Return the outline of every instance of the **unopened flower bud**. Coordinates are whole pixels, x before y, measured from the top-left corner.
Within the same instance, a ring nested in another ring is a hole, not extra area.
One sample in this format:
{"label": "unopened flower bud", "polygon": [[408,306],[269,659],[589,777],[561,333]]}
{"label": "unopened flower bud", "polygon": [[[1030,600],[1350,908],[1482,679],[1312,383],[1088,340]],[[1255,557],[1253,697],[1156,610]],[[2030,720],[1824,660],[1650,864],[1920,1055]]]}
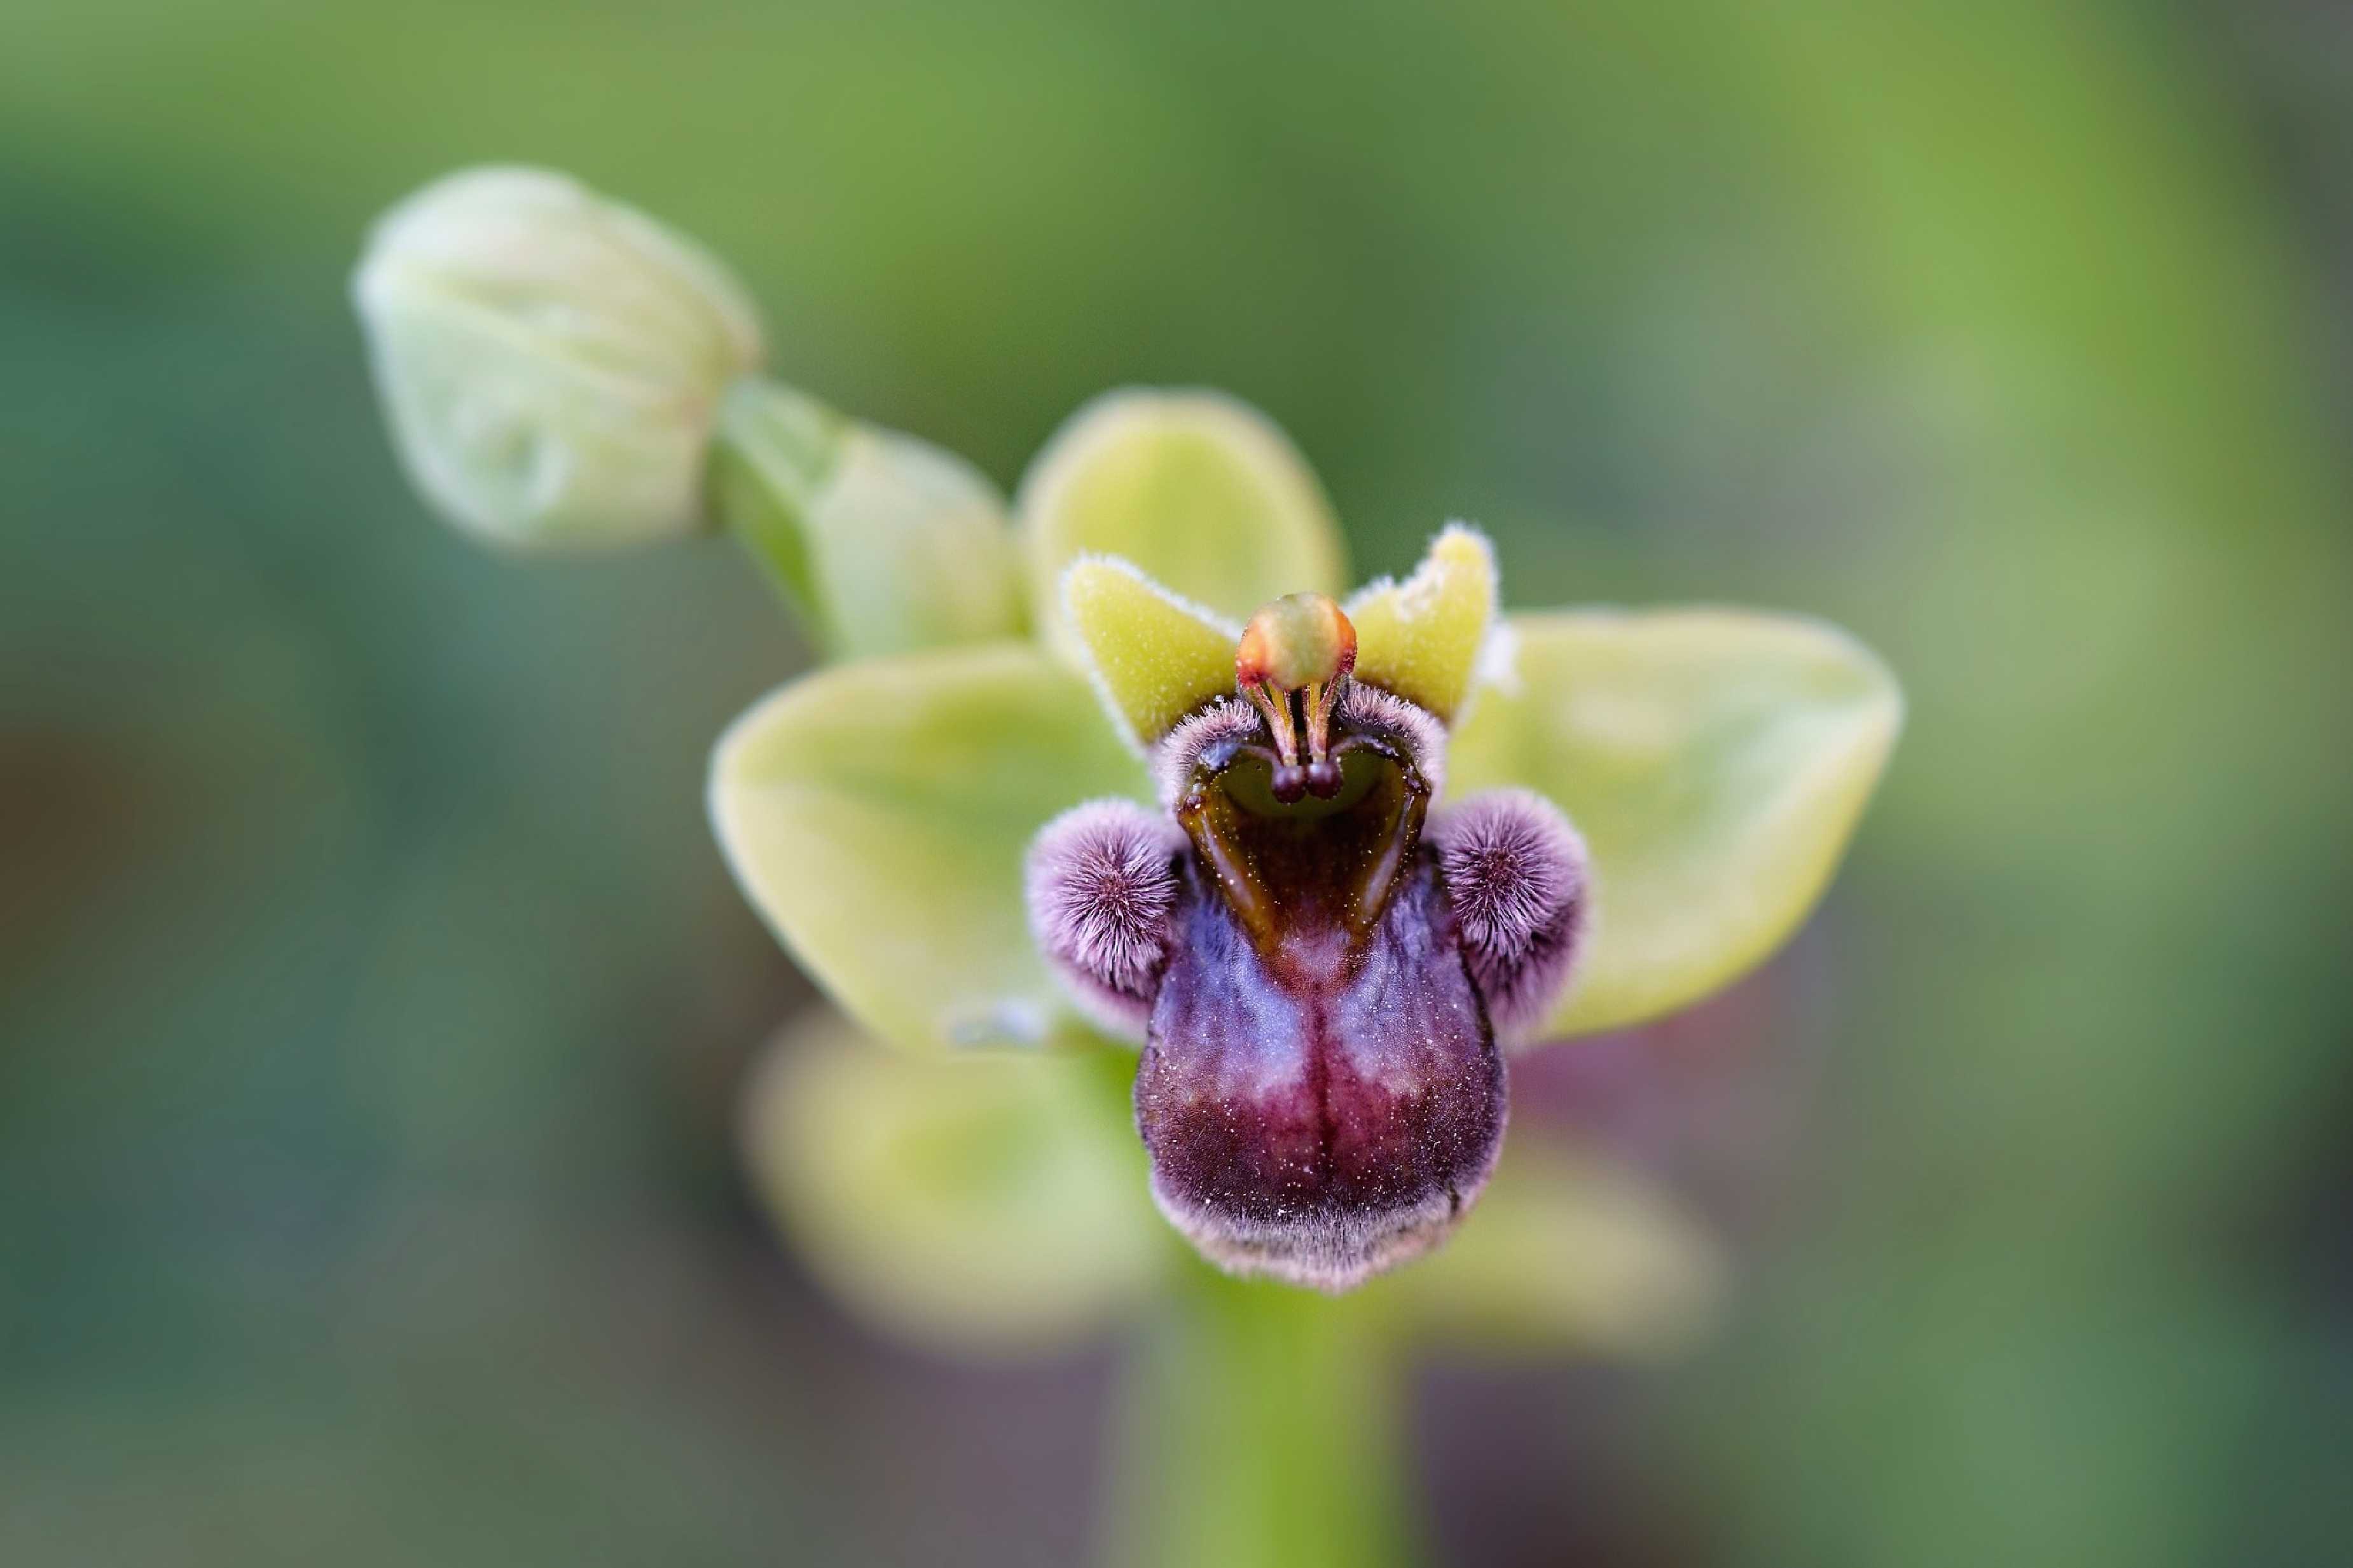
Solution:
{"label": "unopened flower bud", "polygon": [[770,382],[745,379],[725,398],[710,474],[709,508],[767,567],[823,653],[836,658],[872,657],[1018,634],[1023,626],[1016,545],[1001,496],[986,477],[959,457],[910,437],[845,417],[797,390]]}
{"label": "unopened flower bud", "polygon": [[391,210],[374,226],[353,284],[375,377],[404,465],[421,492],[453,522],[498,544],[533,548],[631,543],[686,532],[702,523],[702,483],[720,401],[727,386],[757,364],[762,348],[754,309],[717,260],[659,224],[558,174],[495,166],[461,172],[431,184]]}

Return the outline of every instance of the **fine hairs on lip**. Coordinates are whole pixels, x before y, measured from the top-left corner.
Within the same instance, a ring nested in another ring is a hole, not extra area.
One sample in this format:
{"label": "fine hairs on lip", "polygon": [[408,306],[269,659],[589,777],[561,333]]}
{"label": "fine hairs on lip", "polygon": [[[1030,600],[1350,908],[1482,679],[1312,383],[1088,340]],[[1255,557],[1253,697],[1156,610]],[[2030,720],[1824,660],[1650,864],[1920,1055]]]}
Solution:
{"label": "fine hairs on lip", "polygon": [[1157,981],[1166,962],[1178,887],[1174,867],[1183,839],[1171,824],[1123,799],[1082,803],[1055,820],[1035,839],[1027,862],[1028,900],[1036,941],[1068,975],[1086,982],[1082,994],[1100,1021],[1124,1036],[1141,1040]]}
{"label": "fine hairs on lip", "polygon": [[1514,790],[1478,795],[1440,816],[1431,827],[1470,968],[1499,1033],[1508,1036],[1535,1026],[1558,994],[1581,944],[1588,914],[1588,858],[1582,839],[1557,807],[1532,792]]}

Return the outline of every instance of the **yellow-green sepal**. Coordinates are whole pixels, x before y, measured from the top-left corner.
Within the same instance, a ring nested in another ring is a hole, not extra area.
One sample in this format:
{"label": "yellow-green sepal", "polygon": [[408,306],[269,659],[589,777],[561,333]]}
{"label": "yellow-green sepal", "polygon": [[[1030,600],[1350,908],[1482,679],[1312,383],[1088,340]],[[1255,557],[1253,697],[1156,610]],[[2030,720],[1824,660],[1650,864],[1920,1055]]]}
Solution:
{"label": "yellow-green sepal", "polygon": [[837,665],[783,688],[752,708],[721,738],[712,758],[709,805],[721,847],[746,895],[816,981],[860,1023],[897,1046],[923,1052],[986,1046],[1087,1046],[1099,1040],[1071,1007],[1037,952],[1024,915],[1023,861],[1031,837],[1054,815],[1083,800],[1109,795],[1152,798],[1141,765],[1110,731],[1084,679],[1029,643],[994,643]]}
{"label": "yellow-green sepal", "polygon": [[749,1081],[741,1113],[744,1151],[760,1196],[822,1285],[855,1314],[897,1335],[955,1353],[997,1355],[1053,1350],[1120,1320],[1154,1289],[1178,1250],[1147,1198],[1145,1161],[1124,1111],[1131,1058],[1097,1055],[923,1060],[887,1049],[831,1009],[815,1008],[784,1031]]}
{"label": "yellow-green sepal", "polygon": [[1825,889],[1883,770],[1902,722],[1903,701],[1894,678],[1869,649],[1833,626],[1800,618],[1716,609],[1559,612],[1511,616],[1514,668],[1486,688],[1450,745],[1450,788],[1461,795],[1499,785],[1530,788],[1556,802],[1580,829],[1589,849],[1595,905],[1588,948],[1568,994],[1535,1040],[1629,1026],[1678,1009],[1721,987],[1764,959],[1795,930]]}
{"label": "yellow-green sepal", "polygon": [[1240,629],[1181,599],[1124,560],[1088,556],[1072,563],[1064,574],[1061,593],[1064,619],[1077,639],[1080,661],[1092,679],[1110,721],[1131,745],[1141,749],[1160,739],[1190,711],[1235,688],[1235,650]]}
{"label": "yellow-green sepal", "polygon": [[1406,698],[1450,723],[1463,708],[1475,681],[1498,602],[1497,574],[1492,545],[1478,531],[1456,522],[1439,533],[1415,572],[1402,583],[1382,579],[1360,590],[1344,607],[1356,632],[1356,679]]}
{"label": "yellow-green sepal", "polygon": [[1101,395],[1073,414],[1039,454],[1020,483],[1016,501],[1035,621],[1050,645],[1067,658],[1082,658],[1081,637],[1063,611],[1062,574],[1079,558],[1096,553],[1125,559],[1181,598],[1238,623],[1267,600],[1298,591],[1341,592],[1346,574],[1343,548],[1331,507],[1311,468],[1279,427],[1250,405],[1218,392],[1129,389]]}
{"label": "yellow-green sepal", "polygon": [[1389,1315],[1404,1332],[1467,1348],[1509,1353],[1560,1352],[1641,1361],[1672,1354],[1704,1338],[1720,1319],[1727,1273],[1718,1243],[1701,1221],[1664,1187],[1626,1164],[1540,1126],[1514,1126],[1491,1185],[1452,1237],[1435,1254],[1367,1287],[1367,1305]]}

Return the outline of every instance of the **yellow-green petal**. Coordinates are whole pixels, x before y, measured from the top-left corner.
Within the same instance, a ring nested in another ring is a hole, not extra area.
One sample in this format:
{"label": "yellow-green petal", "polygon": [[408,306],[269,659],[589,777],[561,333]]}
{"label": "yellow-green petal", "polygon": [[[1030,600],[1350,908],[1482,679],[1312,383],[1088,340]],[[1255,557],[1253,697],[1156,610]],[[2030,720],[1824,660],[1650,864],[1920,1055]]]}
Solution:
{"label": "yellow-green petal", "polygon": [[1050,816],[1082,800],[1114,795],[1150,799],[1142,767],[1113,733],[1083,679],[1026,641],[938,650],[836,666],[787,686],[754,706],[721,738],[713,756],[709,799],[717,837],[740,885],[791,952],[846,1012],[892,1043],[918,1051],[984,1045],[1083,1045],[1096,1038],[1071,1009],[1034,949],[1024,913],[1023,860],[1029,839]]}
{"label": "yellow-green petal", "polygon": [[849,1310],[886,1331],[952,1352],[982,1354],[1051,1349],[1115,1321],[1152,1290],[1175,1253],[1148,1198],[1144,1154],[1124,1117],[1126,1058],[1098,1056],[922,1060],[889,1050],[829,1009],[818,1008],[786,1029],[752,1078],[743,1107],[744,1150],[759,1190],[787,1239],[823,1285]]}
{"label": "yellow-green petal", "polygon": [[1339,594],[1346,581],[1343,548],[1331,507],[1311,468],[1282,431],[1260,412],[1229,396],[1213,392],[1130,389],[1101,395],[1072,415],[1032,463],[1016,497],[1036,622],[1064,658],[1080,658],[1079,639],[1064,616],[1060,584],[1071,563],[1094,552],[1123,557],[1182,597],[1238,623],[1268,600],[1300,590]]}
{"label": "yellow-green petal", "polygon": [[1620,1027],[1674,1010],[1715,991],[1764,959],[1794,931],[1823,890],[1881,773],[1902,721],[1903,702],[1894,677],[1872,652],[1837,628],[1804,619],[1712,608],[1646,613],[1563,612],[1511,617],[1517,656],[1512,679],[1485,689],[1450,747],[1450,787],[1461,794],[1505,784],[1531,788],[1556,802],[1580,828],[1592,856],[1595,908],[1588,949],[1570,992],[1536,1039]]}
{"label": "yellow-green petal", "polygon": [[1183,602],[1124,561],[1092,556],[1074,562],[1064,574],[1062,598],[1067,623],[1078,638],[1082,661],[1092,678],[1111,720],[1131,743],[1140,747],[1162,737],[1194,708],[1235,688],[1234,661],[1240,628],[1222,624],[1200,606]]}
{"label": "yellow-green petal", "polygon": [[1703,1339],[1720,1317],[1726,1271],[1715,1239],[1672,1194],[1634,1169],[1535,1127],[1514,1127],[1489,1190],[1439,1252],[1374,1284],[1366,1294],[1410,1331],[1475,1347],[1511,1352],[1562,1351],[1642,1359],[1675,1353]]}
{"label": "yellow-green petal", "polygon": [[1345,607],[1357,637],[1356,679],[1394,691],[1451,722],[1470,695],[1497,605],[1497,576],[1492,546],[1482,534],[1461,524],[1451,524],[1439,534],[1413,574],[1401,584],[1382,579],[1360,591]]}

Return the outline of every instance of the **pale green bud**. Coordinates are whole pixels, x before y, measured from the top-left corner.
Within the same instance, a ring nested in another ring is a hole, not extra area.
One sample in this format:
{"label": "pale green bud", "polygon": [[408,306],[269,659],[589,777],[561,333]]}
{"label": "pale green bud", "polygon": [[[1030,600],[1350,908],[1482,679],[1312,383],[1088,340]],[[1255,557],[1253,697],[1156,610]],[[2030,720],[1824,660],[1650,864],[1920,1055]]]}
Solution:
{"label": "pale green bud", "polygon": [[1003,497],[986,477],[961,458],[913,437],[847,418],[792,388],[750,379],[738,384],[724,399],[710,477],[711,509],[766,565],[827,657],[865,658],[1019,634],[1024,626],[1018,554]]}
{"label": "pale green bud", "polygon": [[497,544],[530,548],[626,544],[685,532],[702,525],[702,482],[720,400],[727,386],[759,363],[762,339],[753,306],[726,269],[689,240],[560,174],[528,168],[490,167],[455,173],[410,195],[374,226],[353,289],[400,458],[417,489],[453,522]]}

